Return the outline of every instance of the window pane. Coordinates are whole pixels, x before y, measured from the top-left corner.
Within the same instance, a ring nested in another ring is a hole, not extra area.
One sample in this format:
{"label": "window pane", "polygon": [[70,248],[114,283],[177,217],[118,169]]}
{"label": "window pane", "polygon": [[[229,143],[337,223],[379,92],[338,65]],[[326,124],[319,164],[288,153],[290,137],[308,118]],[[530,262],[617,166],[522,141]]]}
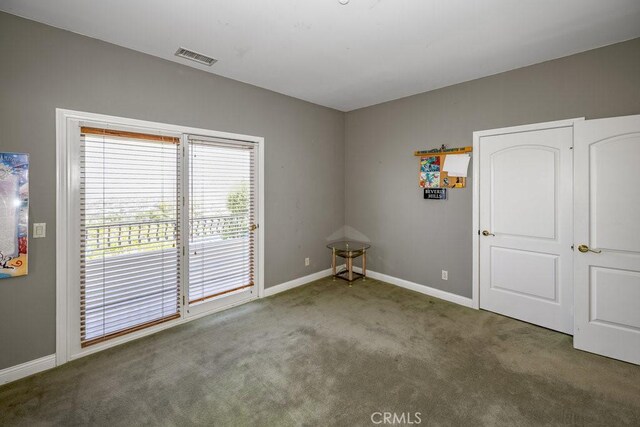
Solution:
{"label": "window pane", "polygon": [[81,139],[81,339],[83,345],[148,323],[176,317],[179,312],[179,254],[180,246],[178,237],[179,145],[173,141],[167,142],[86,134]]}
{"label": "window pane", "polygon": [[255,223],[255,181],[254,177],[255,165],[255,149],[252,145],[201,141],[191,141],[190,146],[189,200],[190,204],[189,283],[189,299],[192,303],[253,286],[254,278],[254,233],[250,231],[250,226]]}

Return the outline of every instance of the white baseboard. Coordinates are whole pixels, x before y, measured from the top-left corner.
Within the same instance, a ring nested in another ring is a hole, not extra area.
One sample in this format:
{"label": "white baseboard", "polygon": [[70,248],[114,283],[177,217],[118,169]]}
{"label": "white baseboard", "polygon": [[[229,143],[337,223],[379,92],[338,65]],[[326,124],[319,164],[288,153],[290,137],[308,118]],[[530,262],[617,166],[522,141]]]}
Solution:
{"label": "white baseboard", "polygon": [[[404,288],[437,298],[471,308],[474,308],[472,299],[438,289],[412,282],[384,274],[369,270],[367,270],[367,277],[385,282]],[[354,271],[361,273],[361,268],[354,266]]]}
{"label": "white baseboard", "polygon": [[[407,289],[454,303],[470,308],[474,308],[472,299],[438,289],[416,283],[373,271],[367,269],[367,277],[385,282]],[[332,269],[328,269],[302,277],[274,286],[265,289],[264,296],[267,297],[282,292],[286,291],[305,284],[332,275]],[[354,271],[361,273],[361,267],[354,266]],[[339,265],[336,270],[344,269],[345,265]]]}
{"label": "white baseboard", "polygon": [[30,361],[14,366],[0,370],[0,385],[6,384],[17,380],[55,367],[56,365],[56,358],[55,353],[41,358]]}
{"label": "white baseboard", "polygon": [[324,278],[332,274],[331,268],[298,278],[281,284],[266,288],[264,291],[264,297],[266,297],[280,293],[294,288],[316,280]]}

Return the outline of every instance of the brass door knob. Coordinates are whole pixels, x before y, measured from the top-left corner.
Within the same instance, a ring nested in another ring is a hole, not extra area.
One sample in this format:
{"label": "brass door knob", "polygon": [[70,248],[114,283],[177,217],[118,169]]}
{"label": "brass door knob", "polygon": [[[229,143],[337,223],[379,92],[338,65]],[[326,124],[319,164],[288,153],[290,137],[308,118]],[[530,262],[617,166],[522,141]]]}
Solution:
{"label": "brass door knob", "polygon": [[251,230],[249,231],[254,231],[259,227],[255,224],[251,224],[249,228]]}
{"label": "brass door knob", "polygon": [[485,236],[495,236],[495,234],[491,233],[487,230],[483,230],[485,231],[482,231],[482,235]]}
{"label": "brass door knob", "polygon": [[578,250],[582,253],[590,252],[597,253],[597,254],[601,253],[601,250],[595,250],[588,247],[590,246],[582,244],[578,246]]}

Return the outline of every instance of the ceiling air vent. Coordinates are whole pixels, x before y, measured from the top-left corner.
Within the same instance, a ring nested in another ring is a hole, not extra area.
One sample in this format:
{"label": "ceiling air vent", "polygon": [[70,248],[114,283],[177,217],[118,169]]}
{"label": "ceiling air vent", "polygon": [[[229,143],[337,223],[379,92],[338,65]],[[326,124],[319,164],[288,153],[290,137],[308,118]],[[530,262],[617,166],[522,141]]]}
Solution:
{"label": "ceiling air vent", "polygon": [[217,60],[199,53],[180,47],[175,54],[176,56],[180,57],[200,63],[205,65],[210,66],[217,62]]}

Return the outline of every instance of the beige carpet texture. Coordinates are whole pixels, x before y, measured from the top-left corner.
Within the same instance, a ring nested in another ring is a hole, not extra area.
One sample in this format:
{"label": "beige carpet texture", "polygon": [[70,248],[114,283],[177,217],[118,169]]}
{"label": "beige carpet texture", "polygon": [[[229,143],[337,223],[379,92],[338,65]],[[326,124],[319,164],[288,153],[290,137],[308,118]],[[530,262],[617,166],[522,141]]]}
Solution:
{"label": "beige carpet texture", "polygon": [[425,425],[459,426],[598,425],[605,426],[640,425],[640,367],[572,349],[572,337],[485,311],[477,311],[371,279],[355,282],[353,286],[327,278],[277,295],[217,313],[69,363],[46,372],[0,387],[0,426],[89,426],[359,426],[376,425],[385,412],[395,414],[408,425],[408,420]]}

